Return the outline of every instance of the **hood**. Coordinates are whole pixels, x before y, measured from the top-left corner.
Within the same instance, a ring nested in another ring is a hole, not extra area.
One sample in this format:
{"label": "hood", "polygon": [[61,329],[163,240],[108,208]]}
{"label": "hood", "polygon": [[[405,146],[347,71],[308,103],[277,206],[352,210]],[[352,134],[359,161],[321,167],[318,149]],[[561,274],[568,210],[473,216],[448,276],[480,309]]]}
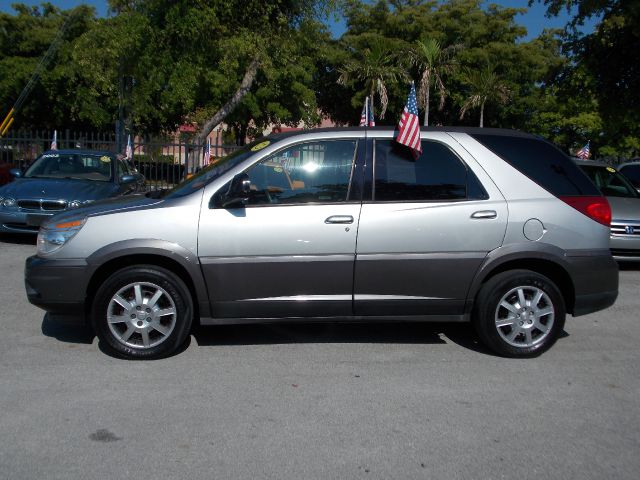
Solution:
{"label": "hood", "polygon": [[64,221],[80,217],[95,216],[107,214],[119,211],[149,208],[162,204],[165,201],[155,198],[151,198],[147,197],[143,194],[136,194],[117,197],[98,201],[79,208],[62,212],[54,216],[56,222]]}
{"label": "hood", "polygon": [[614,197],[606,197],[612,209],[612,220],[633,220],[640,221],[640,198]]}
{"label": "hood", "polygon": [[70,200],[95,200],[109,197],[117,192],[117,186],[111,182],[102,182],[87,180],[55,179],[40,178],[18,178],[6,185],[2,189],[2,195],[6,197],[11,197],[17,199],[31,199]]}

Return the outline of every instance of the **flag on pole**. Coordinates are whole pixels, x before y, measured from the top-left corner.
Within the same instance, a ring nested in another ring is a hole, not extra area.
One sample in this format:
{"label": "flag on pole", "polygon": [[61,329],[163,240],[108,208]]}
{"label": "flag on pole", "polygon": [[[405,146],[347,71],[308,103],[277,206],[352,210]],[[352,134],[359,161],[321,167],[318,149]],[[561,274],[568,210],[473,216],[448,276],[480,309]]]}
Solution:
{"label": "flag on pole", "polygon": [[360,122],[359,126],[367,126],[371,127],[375,126],[375,122],[374,118],[372,101],[370,99],[367,95],[361,114]]}
{"label": "flag on pole", "polygon": [[50,148],[50,150],[57,150],[57,130],[54,130],[54,133]]}
{"label": "flag on pole", "polygon": [[418,158],[422,152],[421,145],[420,128],[415,87],[412,81],[410,92],[401,118],[398,125],[398,133],[395,139],[398,143],[405,145],[411,149],[413,154],[414,158]]}
{"label": "flag on pole", "polygon": [[127,147],[126,145],[125,156],[126,158],[131,160],[133,157],[133,151],[130,133],[128,136]]}
{"label": "flag on pole", "polygon": [[208,138],[207,146],[205,147],[204,158],[204,166],[208,165],[210,163],[211,155],[211,145],[210,138]]}
{"label": "flag on pole", "polygon": [[576,156],[582,159],[589,159],[590,157],[590,141],[588,141],[586,145],[579,150],[576,154]]}

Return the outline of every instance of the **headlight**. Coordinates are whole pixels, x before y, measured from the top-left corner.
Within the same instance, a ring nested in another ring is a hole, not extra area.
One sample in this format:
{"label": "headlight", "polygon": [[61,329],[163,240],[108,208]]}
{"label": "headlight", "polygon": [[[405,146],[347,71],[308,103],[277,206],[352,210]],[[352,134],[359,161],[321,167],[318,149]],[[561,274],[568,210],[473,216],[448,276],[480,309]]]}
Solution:
{"label": "headlight", "polygon": [[37,241],[37,253],[41,255],[46,255],[56,251],[61,248],[75,236],[86,222],[86,218],[69,221],[59,223],[53,223],[42,226],[38,234]]}
{"label": "headlight", "polygon": [[5,207],[12,207],[16,205],[16,200],[10,197],[7,197],[2,199],[1,205]]}

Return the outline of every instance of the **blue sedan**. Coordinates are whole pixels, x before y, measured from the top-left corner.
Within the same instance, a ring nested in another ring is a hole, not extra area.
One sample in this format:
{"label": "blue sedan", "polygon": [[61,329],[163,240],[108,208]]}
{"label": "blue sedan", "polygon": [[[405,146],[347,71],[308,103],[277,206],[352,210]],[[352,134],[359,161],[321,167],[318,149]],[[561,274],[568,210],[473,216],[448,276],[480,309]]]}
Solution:
{"label": "blue sedan", "polygon": [[54,214],[99,200],[142,191],[144,190],[144,176],[135,171],[124,161],[112,153],[89,150],[52,150],[44,153],[23,173],[17,169],[12,170],[11,174],[16,177],[14,181],[0,188],[0,232],[21,233],[37,233],[42,222]]}

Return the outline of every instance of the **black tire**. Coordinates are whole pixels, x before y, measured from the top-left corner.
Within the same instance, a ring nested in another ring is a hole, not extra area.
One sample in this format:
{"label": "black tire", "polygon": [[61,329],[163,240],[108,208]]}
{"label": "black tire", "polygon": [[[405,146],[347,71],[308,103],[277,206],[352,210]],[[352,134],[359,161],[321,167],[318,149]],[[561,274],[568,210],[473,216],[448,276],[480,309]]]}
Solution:
{"label": "black tire", "polygon": [[[562,295],[556,285],[546,277],[530,270],[512,270],[497,274],[484,284],[477,295],[473,316],[473,323],[480,338],[487,347],[499,355],[515,358],[533,357],[541,354],[553,345],[564,328],[566,313],[565,303]],[[520,293],[526,298],[522,307]]]}
{"label": "black tire", "polygon": [[172,354],[182,346],[190,332],[194,309],[191,295],[184,282],[176,275],[170,271],[161,267],[149,265],[135,265],[119,270],[108,277],[98,289],[92,305],[92,323],[98,337],[111,352],[120,357],[134,359],[152,359],[164,357]]}

